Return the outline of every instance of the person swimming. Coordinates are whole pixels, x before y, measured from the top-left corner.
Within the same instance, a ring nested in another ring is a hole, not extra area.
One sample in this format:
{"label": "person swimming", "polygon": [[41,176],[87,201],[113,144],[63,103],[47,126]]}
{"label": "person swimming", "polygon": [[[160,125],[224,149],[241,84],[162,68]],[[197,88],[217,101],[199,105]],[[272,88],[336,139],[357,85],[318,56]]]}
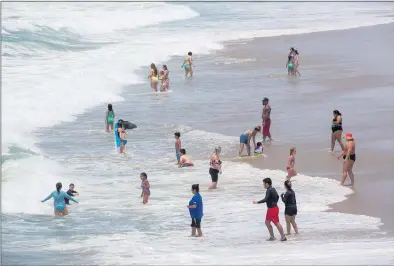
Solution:
{"label": "person swimming", "polygon": [[45,202],[51,198],[55,199],[54,200],[54,214],[57,216],[64,216],[68,215],[68,210],[66,205],[65,198],[66,198],[76,203],[80,203],[79,202],[69,195],[60,189],[62,189],[62,183],[58,182],[56,185],[56,190],[54,191],[48,196],[43,200],[40,202]]}
{"label": "person swimming", "polygon": [[108,106],[106,112],[105,118],[106,132],[107,132],[111,131],[110,130],[109,131],[110,127],[112,132],[114,128],[114,122],[115,114],[113,110],[112,104],[108,104]]}
{"label": "person swimming", "polygon": [[346,141],[346,146],[344,150],[341,155],[344,160],[343,164],[342,179],[340,185],[344,186],[343,185],[347,178],[348,175],[351,181],[351,186],[354,186],[354,175],[352,170],[355,162],[356,160],[356,155],[355,151],[356,147],[353,135],[351,133],[347,133],[345,136]]}
{"label": "person swimming", "polygon": [[157,88],[159,80],[158,73],[158,71],[154,63],[152,63],[148,78],[150,79],[150,84],[153,92],[157,92]]}
{"label": "person swimming", "polygon": [[256,145],[255,138],[256,134],[260,132],[262,127],[258,126],[253,129],[255,130],[248,130],[241,134],[240,138],[240,142],[239,155],[241,157],[245,144],[247,147],[248,156],[251,156],[251,149],[250,142],[252,138],[254,145],[254,149],[256,149]]}
{"label": "person swimming", "polygon": [[143,204],[147,204],[148,203],[148,199],[151,193],[150,190],[150,186],[147,175],[145,172],[140,173],[141,185],[142,191],[141,196],[143,199]]}
{"label": "person swimming", "polygon": [[193,71],[192,69],[193,63],[192,52],[188,52],[188,55],[184,57],[184,59],[183,63],[181,67],[184,68],[185,74],[185,79],[190,73],[190,77],[194,76],[193,75]]}
{"label": "person swimming", "polygon": [[259,155],[263,154],[263,147],[261,142],[257,142],[256,149],[255,147],[254,153],[255,155]]}
{"label": "person swimming", "polygon": [[290,150],[290,156],[288,160],[288,163],[286,168],[287,174],[286,178],[289,180],[293,177],[297,175],[297,173],[294,168],[295,164],[295,162],[296,148],[292,147]]}
{"label": "person swimming", "polygon": [[180,149],[180,153],[181,155],[178,167],[180,168],[183,167],[189,167],[194,166],[194,165],[191,160],[186,154],[186,150],[184,149]]}

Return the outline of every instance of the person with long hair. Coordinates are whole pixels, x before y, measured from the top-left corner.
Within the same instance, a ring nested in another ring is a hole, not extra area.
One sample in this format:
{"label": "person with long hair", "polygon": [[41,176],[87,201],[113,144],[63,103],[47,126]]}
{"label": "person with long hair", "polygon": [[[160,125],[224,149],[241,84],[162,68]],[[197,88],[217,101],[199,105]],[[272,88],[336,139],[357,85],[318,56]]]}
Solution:
{"label": "person with long hair", "polygon": [[169,71],[167,65],[163,65],[162,68],[164,72],[165,77],[167,82],[167,89],[171,88],[170,87]]}
{"label": "person with long hair", "polygon": [[44,202],[52,198],[54,199],[54,214],[57,216],[64,216],[68,215],[68,210],[66,205],[65,198],[66,198],[76,203],[80,203],[79,202],[65,192],[61,190],[62,188],[62,183],[58,182],[56,185],[56,190],[54,191],[48,196],[43,200],[40,202]]}
{"label": "person with long hair", "polygon": [[332,153],[335,147],[335,143],[338,142],[343,152],[345,148],[343,143],[342,140],[342,134],[343,130],[342,125],[342,115],[338,110],[334,110],[333,113],[334,118],[333,118],[331,127],[332,131],[331,140],[331,151]]}
{"label": "person with long hair", "polygon": [[298,72],[299,64],[299,54],[298,50],[295,50],[294,53],[295,53],[294,60],[294,72],[295,76],[297,73],[300,77],[301,75],[299,71]]}
{"label": "person with long hair", "polygon": [[158,82],[159,82],[158,71],[154,63],[152,63],[150,67],[150,70],[148,78],[149,78],[152,91],[155,92],[157,92]]}
{"label": "person with long hair", "polygon": [[210,164],[209,173],[211,176],[212,183],[211,184],[209,187],[209,189],[216,189],[217,187],[218,178],[219,174],[223,174],[222,173],[221,165],[222,163],[219,156],[221,152],[221,148],[220,146],[216,146],[210,158]]}
{"label": "person with long hair", "polygon": [[295,220],[297,213],[297,207],[295,193],[292,188],[291,181],[287,179],[284,183],[284,184],[286,191],[286,192],[281,194],[281,198],[283,202],[285,205],[285,219],[286,223],[287,235],[290,235],[291,227],[292,225],[295,232],[295,234],[299,234],[298,227],[295,221]]}
{"label": "person with long hair", "polygon": [[109,132],[110,127],[111,128],[111,132],[112,130],[113,132],[114,124],[115,113],[114,113],[112,104],[108,104],[107,110],[106,111],[105,120],[106,128],[106,132]]}

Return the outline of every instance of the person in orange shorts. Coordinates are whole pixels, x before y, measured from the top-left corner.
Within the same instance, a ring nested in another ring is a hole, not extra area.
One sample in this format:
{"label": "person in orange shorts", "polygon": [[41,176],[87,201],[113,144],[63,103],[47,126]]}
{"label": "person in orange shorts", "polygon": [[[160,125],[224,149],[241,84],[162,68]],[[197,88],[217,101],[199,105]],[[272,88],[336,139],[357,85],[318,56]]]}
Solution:
{"label": "person in orange shorts", "polygon": [[253,204],[257,204],[266,203],[267,207],[267,211],[266,216],[265,223],[268,229],[270,236],[270,238],[266,241],[271,241],[275,240],[273,229],[273,228],[271,224],[272,221],[278,230],[281,236],[281,241],[287,241],[287,240],[284,233],[283,228],[279,221],[279,209],[277,205],[277,201],[278,202],[280,197],[279,196],[275,188],[272,187],[272,181],[270,178],[266,178],[262,180],[266,189],[266,195],[264,199],[259,201],[253,201]]}

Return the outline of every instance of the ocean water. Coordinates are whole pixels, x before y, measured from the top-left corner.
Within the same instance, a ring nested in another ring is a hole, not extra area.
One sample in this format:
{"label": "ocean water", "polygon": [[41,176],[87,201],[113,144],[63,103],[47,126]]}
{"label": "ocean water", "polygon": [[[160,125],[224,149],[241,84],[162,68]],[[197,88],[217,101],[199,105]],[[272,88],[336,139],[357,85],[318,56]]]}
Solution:
{"label": "ocean water", "polygon": [[[242,99],[242,91],[228,90],[210,82],[209,76],[216,74],[207,64],[220,61],[219,67],[228,67],[252,60],[210,58],[210,52],[223,48],[222,42],[257,37],[351,28],[392,22],[393,7],[386,3],[342,3],[339,9],[337,3],[187,3],[3,3],[2,18],[2,224],[2,264],[7,265],[28,265],[67,264],[71,260],[83,264],[252,264],[291,263],[362,264],[371,263],[388,264],[393,262],[394,240],[379,230],[380,218],[324,212],[329,204],[344,200],[350,189],[338,187],[337,182],[323,177],[298,176],[294,184],[299,204],[300,237],[289,237],[288,243],[266,243],[267,232],[264,226],[265,205],[251,205],[251,200],[263,198],[262,178],[271,177],[279,192],[283,192],[281,184],[286,174],[280,170],[259,170],[241,162],[231,162],[225,158],[233,157],[238,145],[238,135],[230,133],[241,124],[234,123],[235,118],[248,119],[235,107]],[[112,134],[103,133],[104,106],[112,101],[117,117],[137,123],[138,129],[128,133],[128,157],[117,155]],[[81,204],[70,206],[71,215],[64,218],[53,217],[52,202],[40,203],[60,180],[65,189],[70,182],[75,182]],[[186,206],[191,195],[190,185],[200,182],[205,205],[203,228],[205,239],[188,239],[190,221]],[[152,62],[161,64],[167,61],[171,71],[172,93],[152,94],[146,81],[147,67]],[[215,145],[222,145],[225,173],[220,177],[219,190],[207,192],[209,181],[207,158]],[[195,160],[195,168],[176,169],[173,134],[176,130],[181,132],[183,145]],[[184,81],[178,62],[169,59],[186,54],[190,49],[196,56],[196,75],[194,80]],[[147,171],[152,188],[152,195],[148,206],[141,205],[139,174]],[[204,77],[204,83],[199,82],[199,75]],[[249,120],[260,123],[258,117]],[[207,84],[216,89],[209,91]],[[282,244],[287,251],[284,257]]]}

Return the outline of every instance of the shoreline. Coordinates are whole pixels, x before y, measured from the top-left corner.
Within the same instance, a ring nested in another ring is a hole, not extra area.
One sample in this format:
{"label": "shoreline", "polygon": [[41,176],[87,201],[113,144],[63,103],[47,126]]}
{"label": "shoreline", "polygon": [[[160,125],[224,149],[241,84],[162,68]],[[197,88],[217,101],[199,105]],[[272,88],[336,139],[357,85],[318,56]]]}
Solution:
{"label": "shoreline", "polygon": [[[316,68],[320,62],[314,57],[330,55],[331,57],[327,62],[340,77],[333,85],[329,77],[320,77],[319,82],[326,86],[323,92],[329,97],[337,98],[335,86],[346,87],[345,93],[356,95],[360,88],[366,93],[370,86],[376,89],[394,86],[394,78],[383,71],[372,76],[367,73],[380,71],[369,69],[360,73],[353,70],[348,71],[349,66],[345,64],[356,59],[352,58],[348,59],[340,57],[352,48],[358,52],[357,46],[369,45],[365,36],[370,36],[378,45],[379,41],[393,36],[394,23],[341,30],[272,37],[255,38],[244,43],[227,43],[224,49],[217,53],[223,56],[234,58],[255,58],[255,62],[250,62],[253,66],[268,69],[274,72],[283,72],[283,62],[276,59],[286,56],[286,49],[291,46],[300,47],[309,45],[311,54],[306,54],[306,47],[301,48],[301,73],[311,74],[310,68]],[[362,153],[363,158],[358,156],[354,167],[355,177],[355,191],[346,197],[346,200],[330,205],[328,212],[335,212],[378,217],[383,221],[380,229],[394,236],[394,181],[391,176],[394,169],[392,165],[394,157],[383,149],[379,150],[363,145],[362,141],[368,141],[368,138],[374,137],[369,129],[358,133],[356,129],[361,126],[361,121],[354,121],[351,130],[357,139],[358,149],[358,154]],[[296,168],[298,172],[311,176],[318,176],[340,180],[342,161],[332,160],[328,154],[329,140],[324,134],[321,141],[317,141],[312,145],[303,139],[295,145],[298,151]],[[262,160],[255,158],[242,161],[260,169],[280,169],[284,171],[288,156],[289,145],[280,142],[264,146],[269,158]],[[382,123],[378,127],[381,132],[386,132],[382,138],[390,144],[390,136],[389,132],[393,132],[393,125]],[[392,115],[388,114],[378,121],[391,121]],[[314,46],[323,46],[323,52],[311,48],[312,44],[307,44],[312,42]],[[274,111],[271,117],[275,123],[280,119]],[[274,139],[278,131],[274,125],[271,129]],[[270,96],[271,104],[275,108],[277,104],[273,96]],[[376,57],[372,66],[383,64]],[[362,110],[352,110],[356,116],[361,114]],[[393,104],[387,106],[390,111],[394,110]],[[375,104],[379,105],[379,100],[371,100]],[[334,40],[328,46],[327,43],[330,39]],[[350,77],[357,74],[357,80]],[[390,64],[387,70],[394,69]],[[352,74],[346,76],[346,70]],[[385,48],[379,53],[386,53]],[[312,94],[319,96],[314,90]],[[369,55],[367,60],[373,60]],[[316,76],[309,76],[313,80]],[[389,51],[387,57],[393,52]],[[369,77],[363,80],[363,76]],[[347,123],[351,122],[345,118]],[[344,133],[348,130],[344,128]],[[301,76],[300,80],[305,78]],[[335,156],[339,155],[338,151]],[[353,62],[357,65],[357,61]]]}

